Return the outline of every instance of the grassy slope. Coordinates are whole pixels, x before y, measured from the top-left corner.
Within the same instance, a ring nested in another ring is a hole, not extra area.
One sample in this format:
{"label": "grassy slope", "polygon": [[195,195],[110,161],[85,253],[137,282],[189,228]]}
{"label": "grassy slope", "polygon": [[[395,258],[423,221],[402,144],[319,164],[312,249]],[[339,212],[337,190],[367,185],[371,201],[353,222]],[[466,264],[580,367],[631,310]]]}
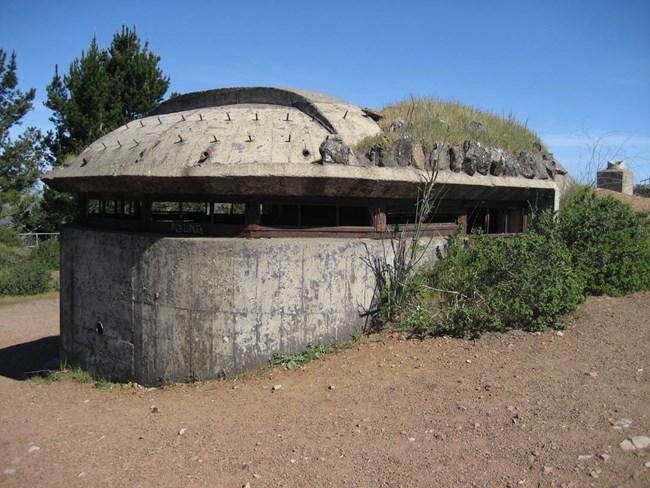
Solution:
{"label": "grassy slope", "polygon": [[[359,149],[364,151],[374,145],[390,145],[397,136],[395,132],[388,134],[388,130],[396,119],[400,118],[408,123],[403,130],[411,135],[429,152],[434,142],[445,141],[452,145],[462,145],[465,140],[476,140],[487,146],[498,147],[516,153],[523,151],[540,151],[536,144],[541,145],[543,151],[548,151],[537,135],[525,126],[514,120],[512,116],[504,117],[477,109],[457,102],[444,102],[438,99],[422,98],[414,98],[386,106],[382,110],[383,118],[379,123],[384,130],[384,134],[367,138],[358,145]],[[478,128],[477,121],[482,127]]]}

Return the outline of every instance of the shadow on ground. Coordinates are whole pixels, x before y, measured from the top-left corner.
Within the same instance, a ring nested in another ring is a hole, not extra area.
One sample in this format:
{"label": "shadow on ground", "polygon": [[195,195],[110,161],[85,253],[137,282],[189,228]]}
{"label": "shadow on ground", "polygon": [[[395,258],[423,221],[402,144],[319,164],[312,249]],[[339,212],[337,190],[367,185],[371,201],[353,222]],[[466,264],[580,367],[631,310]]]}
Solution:
{"label": "shadow on ground", "polygon": [[7,347],[0,350],[0,375],[17,380],[24,380],[28,378],[30,373],[46,369],[46,363],[51,364],[55,364],[59,353],[59,335],[42,338],[28,342]]}

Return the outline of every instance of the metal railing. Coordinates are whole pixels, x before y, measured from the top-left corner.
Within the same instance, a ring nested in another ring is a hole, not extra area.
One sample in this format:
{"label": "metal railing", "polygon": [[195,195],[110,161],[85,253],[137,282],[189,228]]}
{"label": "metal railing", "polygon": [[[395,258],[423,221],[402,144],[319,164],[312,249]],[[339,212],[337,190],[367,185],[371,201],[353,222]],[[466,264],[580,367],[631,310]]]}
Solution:
{"label": "metal railing", "polygon": [[39,247],[39,243],[46,240],[59,240],[60,233],[56,232],[57,233],[24,233],[18,234],[21,240],[24,247],[34,248]]}

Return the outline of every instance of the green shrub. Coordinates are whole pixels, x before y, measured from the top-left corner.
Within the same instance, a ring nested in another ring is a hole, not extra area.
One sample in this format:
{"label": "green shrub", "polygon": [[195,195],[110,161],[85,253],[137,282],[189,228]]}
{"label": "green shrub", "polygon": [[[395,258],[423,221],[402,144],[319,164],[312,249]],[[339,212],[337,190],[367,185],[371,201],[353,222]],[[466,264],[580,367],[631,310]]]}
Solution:
{"label": "green shrub", "polygon": [[457,238],[450,241],[447,258],[443,260],[433,269],[431,277],[432,287],[441,290],[447,290],[446,305],[441,319],[433,324],[431,333],[446,333],[457,336],[478,336],[487,331],[502,331],[515,328],[527,330],[542,330],[549,326],[560,326],[561,315],[573,311],[584,298],[584,284],[572,266],[571,255],[562,241],[552,234],[545,235],[531,231],[506,239],[496,239],[483,235],[475,236],[468,242]]}
{"label": "green shrub", "polygon": [[586,290],[589,294],[617,296],[650,288],[650,221],[646,215],[632,211],[628,205],[610,196],[600,197],[590,187],[583,187],[575,190],[564,198],[558,216],[557,231],[570,250],[574,265],[586,284]]}
{"label": "green shrub", "polygon": [[[379,310],[383,320],[394,320],[399,327],[421,334],[450,334],[456,336],[478,336],[487,331],[502,331],[510,329],[542,330],[549,326],[562,327],[561,316],[574,310],[587,294],[620,295],[650,288],[650,219],[647,214],[636,213],[627,205],[611,197],[600,198],[591,188],[577,188],[565,197],[558,214],[544,213],[536,215],[530,230],[510,238],[494,238],[484,235],[475,235],[469,238],[458,235],[448,238],[446,257],[424,272],[428,282],[422,280],[423,271],[403,273],[397,278],[386,272],[375,273],[380,284]],[[392,271],[391,265],[384,263],[372,269]],[[394,281],[400,285],[401,295],[396,299]],[[438,294],[432,301],[431,292]]]}
{"label": "green shrub", "polygon": [[426,335],[431,331],[433,324],[432,312],[423,301],[406,307],[399,315],[397,318],[397,323],[401,328],[412,332],[418,335]]}
{"label": "green shrub", "polygon": [[34,248],[31,253],[31,262],[42,264],[49,269],[60,269],[60,244],[58,240],[46,240],[40,242],[38,247]]}
{"label": "green shrub", "polygon": [[0,242],[0,269],[22,263],[26,262],[29,258],[30,254],[30,250],[28,248],[18,247],[11,247],[4,244]]}
{"label": "green shrub", "polygon": [[16,247],[20,245],[20,239],[18,233],[14,230],[0,225],[0,244],[3,244],[8,247]]}
{"label": "green shrub", "polygon": [[50,271],[42,265],[33,263],[26,263],[12,266],[0,270],[0,295],[31,295],[45,292],[49,290],[51,285],[51,278]]}

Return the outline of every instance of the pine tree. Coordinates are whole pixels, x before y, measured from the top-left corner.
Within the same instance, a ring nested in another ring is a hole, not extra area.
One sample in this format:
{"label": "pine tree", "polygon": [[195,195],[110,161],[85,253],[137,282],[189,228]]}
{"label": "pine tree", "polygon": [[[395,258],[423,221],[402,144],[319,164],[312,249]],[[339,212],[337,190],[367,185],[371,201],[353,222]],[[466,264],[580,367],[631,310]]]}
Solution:
{"label": "pine tree", "polygon": [[45,153],[40,132],[34,128],[27,128],[17,139],[12,139],[10,132],[13,127],[20,125],[23,118],[33,107],[35,90],[31,89],[25,94],[18,89],[17,65],[15,51],[11,56],[7,64],[7,52],[0,48],[0,218],[10,217],[12,226],[22,229],[26,222],[30,208],[37,199],[37,185],[43,169]]}
{"label": "pine tree", "polygon": [[[122,26],[121,32],[115,33],[109,49],[99,49],[95,36],[91,41],[89,48],[81,53],[81,57],[73,60],[67,74],[60,75],[57,66],[52,81],[47,87],[47,100],[44,104],[54,112],[50,118],[55,130],[48,132],[47,143],[50,154],[49,158],[52,165],[66,164],[97,138],[134,119],[143,117],[161,102],[169,86],[169,78],[164,75],[158,65],[160,57],[151,52],[147,42],[142,45],[135,28]],[[41,225],[45,228],[51,228],[73,220],[76,207],[75,199],[72,195],[45,188],[42,204],[43,218]]]}
{"label": "pine tree", "polygon": [[87,51],[82,51],[81,57],[73,60],[68,73],[61,77],[57,67],[52,81],[47,88],[48,97],[45,105],[54,112],[50,119],[56,129],[49,134],[48,145],[53,157],[52,163],[56,165],[65,163],[67,159],[75,156],[86,146],[106,133],[134,119],[142,117],[160,103],[169,85],[169,78],[164,76],[158,65],[160,58],[150,51],[147,43],[142,46],[136,30],[123,26],[121,32],[115,34],[109,49],[100,49],[94,36]]}
{"label": "pine tree", "polygon": [[113,106],[116,112],[113,116],[117,126],[129,121],[143,116],[159,104],[169,85],[169,79],[164,77],[157,65],[161,58],[150,51],[146,42],[143,48],[135,31],[123,26],[120,34],[116,34],[108,51],[107,71],[112,81],[113,97],[116,102]]}

